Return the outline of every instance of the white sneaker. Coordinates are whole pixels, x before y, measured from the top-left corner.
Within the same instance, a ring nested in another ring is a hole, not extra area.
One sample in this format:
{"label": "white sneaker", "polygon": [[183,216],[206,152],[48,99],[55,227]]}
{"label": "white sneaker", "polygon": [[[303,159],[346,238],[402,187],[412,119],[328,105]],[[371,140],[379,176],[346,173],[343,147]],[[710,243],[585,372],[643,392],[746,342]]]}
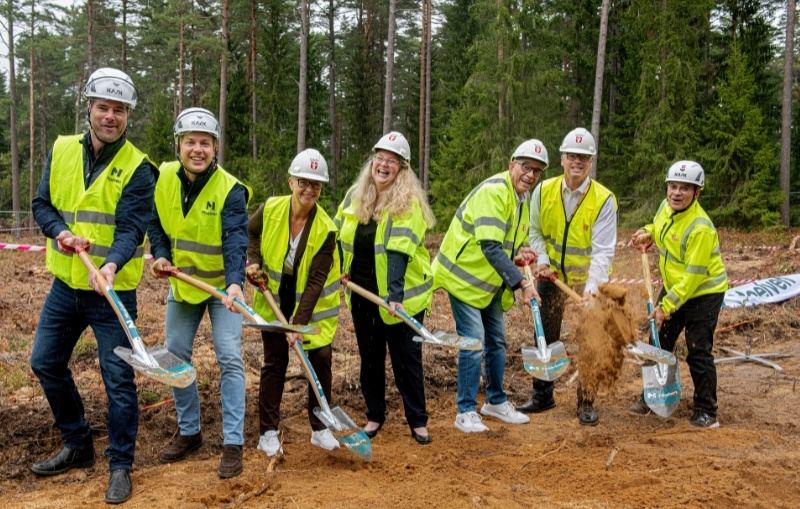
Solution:
{"label": "white sneaker", "polygon": [[494,405],[494,404],[485,403],[481,409],[481,414],[491,416],[512,424],[524,424],[530,422],[530,418],[527,416],[515,410],[514,406],[511,402],[507,401],[502,403]]}
{"label": "white sneaker", "polygon": [[472,432],[481,432],[490,430],[482,423],[482,419],[476,412],[472,411],[473,412],[458,413],[455,422],[455,427],[462,431],[467,433]]}
{"label": "white sneaker", "polygon": [[324,429],[317,431],[312,431],[311,442],[314,445],[327,450],[335,450],[340,447],[339,443],[335,437],[334,437],[329,429]]}
{"label": "white sneaker", "polygon": [[268,430],[259,438],[259,442],[257,449],[264,451],[269,457],[275,456],[278,452],[283,453],[282,447],[279,439],[280,431],[274,430]]}

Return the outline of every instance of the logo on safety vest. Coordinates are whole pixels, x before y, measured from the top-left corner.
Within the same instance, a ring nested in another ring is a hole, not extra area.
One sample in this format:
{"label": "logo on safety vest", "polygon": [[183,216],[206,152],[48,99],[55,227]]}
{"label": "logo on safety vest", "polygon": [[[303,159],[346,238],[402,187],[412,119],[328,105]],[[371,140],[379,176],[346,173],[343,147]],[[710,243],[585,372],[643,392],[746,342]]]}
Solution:
{"label": "logo on safety vest", "polygon": [[678,240],[678,239],[677,235],[673,234],[671,236],[671,240],[675,242],[679,241]]}
{"label": "logo on safety vest", "polygon": [[114,167],[110,172],[112,176],[114,176],[121,177],[122,175],[122,169],[121,169]]}
{"label": "logo on safety vest", "polygon": [[122,182],[121,179],[123,170],[115,167],[113,167],[109,172],[107,179],[109,181],[119,184]]}
{"label": "logo on safety vest", "polygon": [[576,143],[580,144],[582,141],[583,137],[581,136],[576,136]]}
{"label": "logo on safety vest", "polygon": [[583,229],[584,231],[588,231],[589,227],[589,225],[585,224],[584,223]]}
{"label": "logo on safety vest", "polygon": [[215,210],[215,202],[207,202],[206,207],[207,211],[209,209],[211,209],[212,211]]}

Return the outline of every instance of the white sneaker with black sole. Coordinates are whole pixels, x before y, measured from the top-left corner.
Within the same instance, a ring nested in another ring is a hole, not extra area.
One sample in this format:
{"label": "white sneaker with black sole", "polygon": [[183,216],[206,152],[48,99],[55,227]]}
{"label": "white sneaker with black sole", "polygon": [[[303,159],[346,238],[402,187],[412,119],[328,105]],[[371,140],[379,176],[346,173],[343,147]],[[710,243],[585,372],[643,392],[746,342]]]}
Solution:
{"label": "white sneaker with black sole", "polygon": [[281,431],[275,430],[267,430],[259,439],[258,449],[263,451],[270,457],[274,456],[279,453],[283,453],[279,437]]}
{"label": "white sneaker with black sole", "polygon": [[482,423],[482,418],[476,412],[472,411],[473,412],[458,413],[455,422],[455,427],[462,431],[467,433],[474,432],[482,432],[487,431],[490,429]]}
{"label": "white sneaker with black sole", "polygon": [[524,424],[530,422],[530,418],[527,416],[515,410],[514,406],[510,401],[506,401],[499,404],[493,404],[485,403],[481,409],[481,414],[494,417],[511,424]]}
{"label": "white sneaker with black sole", "polygon": [[339,443],[335,437],[334,437],[329,429],[322,429],[324,430],[312,431],[311,442],[314,445],[327,450],[335,450],[340,447]]}

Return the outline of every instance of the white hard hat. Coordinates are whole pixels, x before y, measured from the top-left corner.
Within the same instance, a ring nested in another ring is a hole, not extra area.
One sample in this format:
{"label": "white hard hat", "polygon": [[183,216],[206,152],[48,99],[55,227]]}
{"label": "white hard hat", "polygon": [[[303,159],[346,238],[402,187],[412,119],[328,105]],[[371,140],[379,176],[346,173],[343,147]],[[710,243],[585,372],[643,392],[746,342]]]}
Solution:
{"label": "white hard hat", "polygon": [[410,146],[405,136],[401,133],[393,131],[385,135],[377,142],[373,148],[373,152],[380,150],[384,150],[392,152],[400,156],[404,161],[408,162],[410,159]]}
{"label": "white hard hat", "polygon": [[119,70],[112,68],[104,67],[96,70],[91,74],[83,90],[83,96],[85,100],[91,98],[118,101],[128,106],[129,108],[134,109],[137,103],[137,93],[131,78],[125,73]]}
{"label": "white hard hat", "polygon": [[586,154],[593,156],[597,153],[595,140],[592,134],[584,128],[576,128],[568,133],[563,140],[560,150],[561,153]]}
{"label": "white hard hat", "polygon": [[547,150],[542,142],[537,139],[531,139],[524,142],[518,146],[512,155],[512,160],[519,158],[525,158],[537,160],[543,163],[544,167],[547,167],[549,163],[548,154]]}
{"label": "white hard hat", "polygon": [[213,113],[204,108],[196,107],[192,107],[182,111],[178,116],[173,127],[173,133],[176,138],[190,132],[201,132],[209,134],[219,140],[220,132],[220,125]]}
{"label": "white hard hat", "polygon": [[327,162],[318,150],[311,148],[302,151],[296,155],[291,164],[289,169],[289,173],[292,177],[325,182],[329,181]]}
{"label": "white hard hat", "polygon": [[665,182],[681,182],[693,184],[703,188],[704,186],[704,170],[700,164],[694,161],[688,160],[682,160],[670,165]]}

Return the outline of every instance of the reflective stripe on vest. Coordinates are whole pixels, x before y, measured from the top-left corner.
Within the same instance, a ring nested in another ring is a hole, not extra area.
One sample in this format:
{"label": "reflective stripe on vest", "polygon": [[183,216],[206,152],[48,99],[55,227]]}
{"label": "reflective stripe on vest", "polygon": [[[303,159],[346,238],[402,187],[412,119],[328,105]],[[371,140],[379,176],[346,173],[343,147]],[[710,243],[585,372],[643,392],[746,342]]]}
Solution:
{"label": "reflective stripe on vest", "polygon": [[528,241],[529,218],[527,193],[519,200],[511,182],[510,173],[506,171],[486,179],[470,192],[457,210],[444,238],[439,252],[433,264],[434,276],[434,288],[443,288],[461,301],[478,309],[485,309],[498,291],[503,291],[502,304],[505,311],[509,310],[514,300],[513,291],[505,285],[502,278],[489,263],[479,246],[481,241],[492,241],[501,243],[504,251],[511,259],[517,250]]}
{"label": "reflective stripe on vest", "polygon": [[542,219],[542,233],[545,240],[547,252],[550,259],[550,267],[563,275],[566,282],[571,285],[584,283],[588,280],[592,249],[592,234],[594,223],[607,200],[612,199],[616,210],[617,206],[615,197],[611,191],[592,179],[584,195],[568,223],[562,195],[563,175],[546,180],[541,184],[540,203],[540,215]]}
{"label": "reflective stripe on vest", "polygon": [[[186,274],[201,280],[217,288],[225,288],[225,275],[222,242],[222,211],[226,200],[233,187],[238,184],[244,185],[218,165],[184,218],[182,207],[181,182],[177,172],[181,171],[181,163],[176,161],[162,164],[155,194],[155,202],[160,222],[170,242],[172,254],[172,265],[179,268]],[[169,278],[173,294],[177,301],[195,304],[205,301],[210,297],[207,293],[177,279]],[[253,192],[247,185],[248,201]]]}
{"label": "reflective stripe on vest", "polygon": [[[386,212],[377,225],[374,247],[376,280],[380,298],[388,300],[388,250],[405,254],[408,258],[404,282],[403,305],[406,312],[413,316],[422,311],[429,311],[432,299],[433,283],[429,253],[423,244],[427,227],[419,203],[414,201],[410,212],[403,215],[389,217]],[[335,219],[340,231],[340,244],[342,249],[344,272],[349,273],[354,254],[353,245],[358,221],[355,216],[351,197],[356,187],[352,187],[339,207]],[[401,319],[392,316],[382,308],[378,308],[382,319],[387,324],[401,323]],[[350,292],[345,292],[346,302],[350,307]]]}
{"label": "reflective stripe on vest", "polygon": [[[266,201],[263,211],[263,227],[261,235],[261,254],[264,266],[261,268],[269,274],[268,288],[280,306],[280,299],[278,293],[283,274],[283,267],[289,244],[289,220],[291,201],[291,195],[270,198]],[[303,335],[303,348],[307,350],[320,348],[332,343],[337,328],[340,303],[339,289],[341,276],[338,250],[334,249],[333,264],[314,308],[308,325],[319,326],[322,332],[317,335]],[[305,250],[294,269],[295,279],[295,301],[292,314],[296,312],[308,281],[311,264],[314,258],[323,246],[330,232],[337,231],[334,223],[321,207],[316,205],[316,213],[309,234]],[[253,306],[260,316],[269,321],[276,319],[275,315],[260,291],[255,291]]]}
{"label": "reflective stripe on vest", "polygon": [[[108,255],[114,236],[116,222],[115,213],[116,207],[123,192],[136,170],[147,157],[129,142],[124,143],[106,167],[86,190],[84,182],[83,147],[81,143],[83,135],[59,136],[53,147],[50,174],[50,194],[51,202],[73,234],[86,238],[91,242],[88,252],[95,264],[100,266]],[[88,284],[88,272],[78,256],[60,251],[56,241],[52,238],[51,247],[46,253],[46,265],[53,274],[74,289],[91,290]],[[141,279],[143,270],[144,237],[132,259],[118,269],[113,287],[119,291],[134,290]]]}

